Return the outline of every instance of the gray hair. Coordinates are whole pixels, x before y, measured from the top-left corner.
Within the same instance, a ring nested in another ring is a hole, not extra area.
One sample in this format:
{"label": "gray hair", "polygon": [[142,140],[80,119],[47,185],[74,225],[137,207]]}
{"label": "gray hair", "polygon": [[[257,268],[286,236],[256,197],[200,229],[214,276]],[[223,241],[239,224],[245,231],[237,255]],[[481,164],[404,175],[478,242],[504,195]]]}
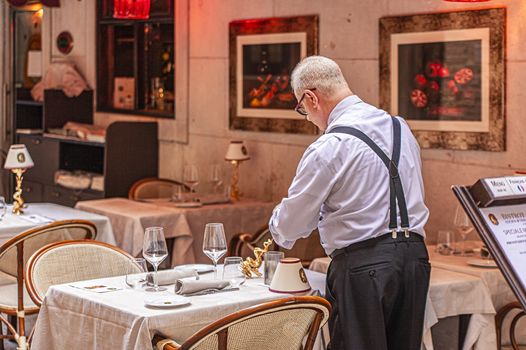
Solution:
{"label": "gray hair", "polygon": [[323,56],[310,56],[301,60],[294,69],[291,76],[291,85],[294,92],[298,95],[307,89],[316,88],[317,92],[323,96],[328,97],[332,95],[337,91],[343,88],[348,88],[348,85],[338,64],[333,60]]}

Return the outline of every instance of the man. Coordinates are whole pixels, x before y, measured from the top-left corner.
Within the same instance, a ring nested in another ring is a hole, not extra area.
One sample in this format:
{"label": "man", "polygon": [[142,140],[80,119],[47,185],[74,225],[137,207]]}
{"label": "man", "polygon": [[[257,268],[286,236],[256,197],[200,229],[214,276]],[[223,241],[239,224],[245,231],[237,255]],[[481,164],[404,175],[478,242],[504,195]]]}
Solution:
{"label": "man", "polygon": [[322,245],[332,260],[327,277],[326,296],[334,309],[329,322],[332,350],[420,349],[425,306],[430,270],[427,251],[424,242],[424,226],[428,218],[428,210],[425,205],[419,146],[404,121],[366,103],[351,92],[338,65],[330,59],[320,56],[304,58],[292,72],[291,83],[298,102],[296,110],[324,132],[304,153],[286,198],[275,209],[269,224],[274,240],[289,250],[297,239],[307,237],[318,226]]}

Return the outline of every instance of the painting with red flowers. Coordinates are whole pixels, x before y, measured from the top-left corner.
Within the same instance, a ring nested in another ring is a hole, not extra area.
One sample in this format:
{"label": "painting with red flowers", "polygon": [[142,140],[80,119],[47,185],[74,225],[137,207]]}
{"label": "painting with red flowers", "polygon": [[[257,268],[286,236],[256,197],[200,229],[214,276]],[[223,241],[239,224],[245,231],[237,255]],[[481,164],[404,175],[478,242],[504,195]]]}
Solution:
{"label": "painting with red flowers", "polygon": [[230,128],[242,130],[287,133],[317,134],[319,130],[314,126],[304,122],[304,118],[293,111],[297,102],[290,84],[290,76],[293,69],[302,58],[318,53],[318,15],[289,17],[239,20],[230,23]]}
{"label": "painting with red flowers", "polygon": [[392,114],[405,118],[423,148],[501,151],[505,150],[505,59],[505,8],[380,18],[380,96],[381,106]]}
{"label": "painting with red flowers", "polygon": [[398,114],[405,116],[409,120],[440,121],[482,121],[481,97],[482,93],[481,61],[482,55],[482,40],[470,40],[468,41],[458,41],[431,43],[403,44],[398,46]]}

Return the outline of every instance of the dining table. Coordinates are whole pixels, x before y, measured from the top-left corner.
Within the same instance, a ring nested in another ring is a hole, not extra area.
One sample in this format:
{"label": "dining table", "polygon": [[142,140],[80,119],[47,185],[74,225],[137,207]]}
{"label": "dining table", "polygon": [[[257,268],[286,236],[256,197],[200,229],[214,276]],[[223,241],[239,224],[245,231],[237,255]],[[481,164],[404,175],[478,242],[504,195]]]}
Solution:
{"label": "dining table", "polygon": [[[431,328],[441,319],[463,315],[471,315],[462,347],[463,350],[473,349],[478,350],[494,350],[496,346],[495,325],[493,321],[495,310],[489,290],[480,277],[466,274],[437,267],[432,267],[428,294],[425,312],[423,336],[423,349],[434,350]],[[331,259],[327,257],[314,259],[309,268],[315,272],[327,273]]]}
{"label": "dining table", "polygon": [[16,235],[30,229],[57,221],[66,220],[88,220],[95,224],[97,231],[97,240],[113,245],[117,244],[116,243],[111,224],[108,218],[102,215],[92,213],[52,203],[28,203],[24,209],[23,214],[17,215],[12,213],[12,206],[8,205],[6,214],[0,221],[0,245]]}
{"label": "dining table", "polygon": [[[115,277],[50,286],[45,297],[35,327],[32,348],[43,350],[62,349],[111,350],[152,349],[153,334],[160,333],[180,343],[203,327],[229,314],[254,305],[290,296],[293,294],[270,292],[268,286],[263,284],[263,278],[247,279],[239,290],[188,297],[188,304],[166,308],[150,307],[151,299],[174,296],[174,285],[167,286],[168,290],[163,292],[149,292],[142,289],[131,289],[126,287],[124,276]],[[312,271],[305,272],[313,290],[324,290],[325,275]],[[100,293],[84,288],[88,284],[109,286],[113,291]],[[213,273],[199,275],[203,279],[213,279]],[[318,338],[317,349],[323,348]],[[218,266],[220,277],[222,266]]]}
{"label": "dining table", "polygon": [[108,198],[99,200],[81,201],[76,204],[76,208],[108,217],[111,222],[118,246],[135,256],[139,256],[142,250],[145,228],[154,226],[163,227],[166,239],[173,239],[171,261],[171,266],[192,263],[210,263],[210,259],[202,252],[202,246],[205,224],[217,222],[223,223],[227,242],[235,235],[242,232],[254,233],[267,224],[275,203],[249,199],[243,199],[239,201],[213,204],[174,202],[169,199],[155,199],[144,201],[137,201],[124,198]]}

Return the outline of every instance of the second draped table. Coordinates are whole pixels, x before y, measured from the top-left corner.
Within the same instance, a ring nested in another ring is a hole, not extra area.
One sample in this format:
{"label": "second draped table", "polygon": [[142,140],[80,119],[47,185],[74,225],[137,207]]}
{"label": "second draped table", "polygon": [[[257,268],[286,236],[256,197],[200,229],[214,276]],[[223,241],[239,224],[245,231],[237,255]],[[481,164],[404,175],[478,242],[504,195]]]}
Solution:
{"label": "second draped table", "polygon": [[202,249],[203,234],[206,223],[215,222],[220,222],[224,224],[227,242],[236,234],[242,232],[253,233],[268,223],[273,208],[275,203],[250,200],[242,200],[238,202],[225,204],[205,205],[198,208],[178,208],[174,202],[138,202],[123,198],[111,198],[107,199],[77,202],[76,208],[86,211],[101,214],[107,216],[111,222],[117,245],[135,256],[141,255],[145,227],[159,226],[164,228],[166,238],[174,238],[171,266],[190,263],[210,263],[209,259],[203,254]]}

